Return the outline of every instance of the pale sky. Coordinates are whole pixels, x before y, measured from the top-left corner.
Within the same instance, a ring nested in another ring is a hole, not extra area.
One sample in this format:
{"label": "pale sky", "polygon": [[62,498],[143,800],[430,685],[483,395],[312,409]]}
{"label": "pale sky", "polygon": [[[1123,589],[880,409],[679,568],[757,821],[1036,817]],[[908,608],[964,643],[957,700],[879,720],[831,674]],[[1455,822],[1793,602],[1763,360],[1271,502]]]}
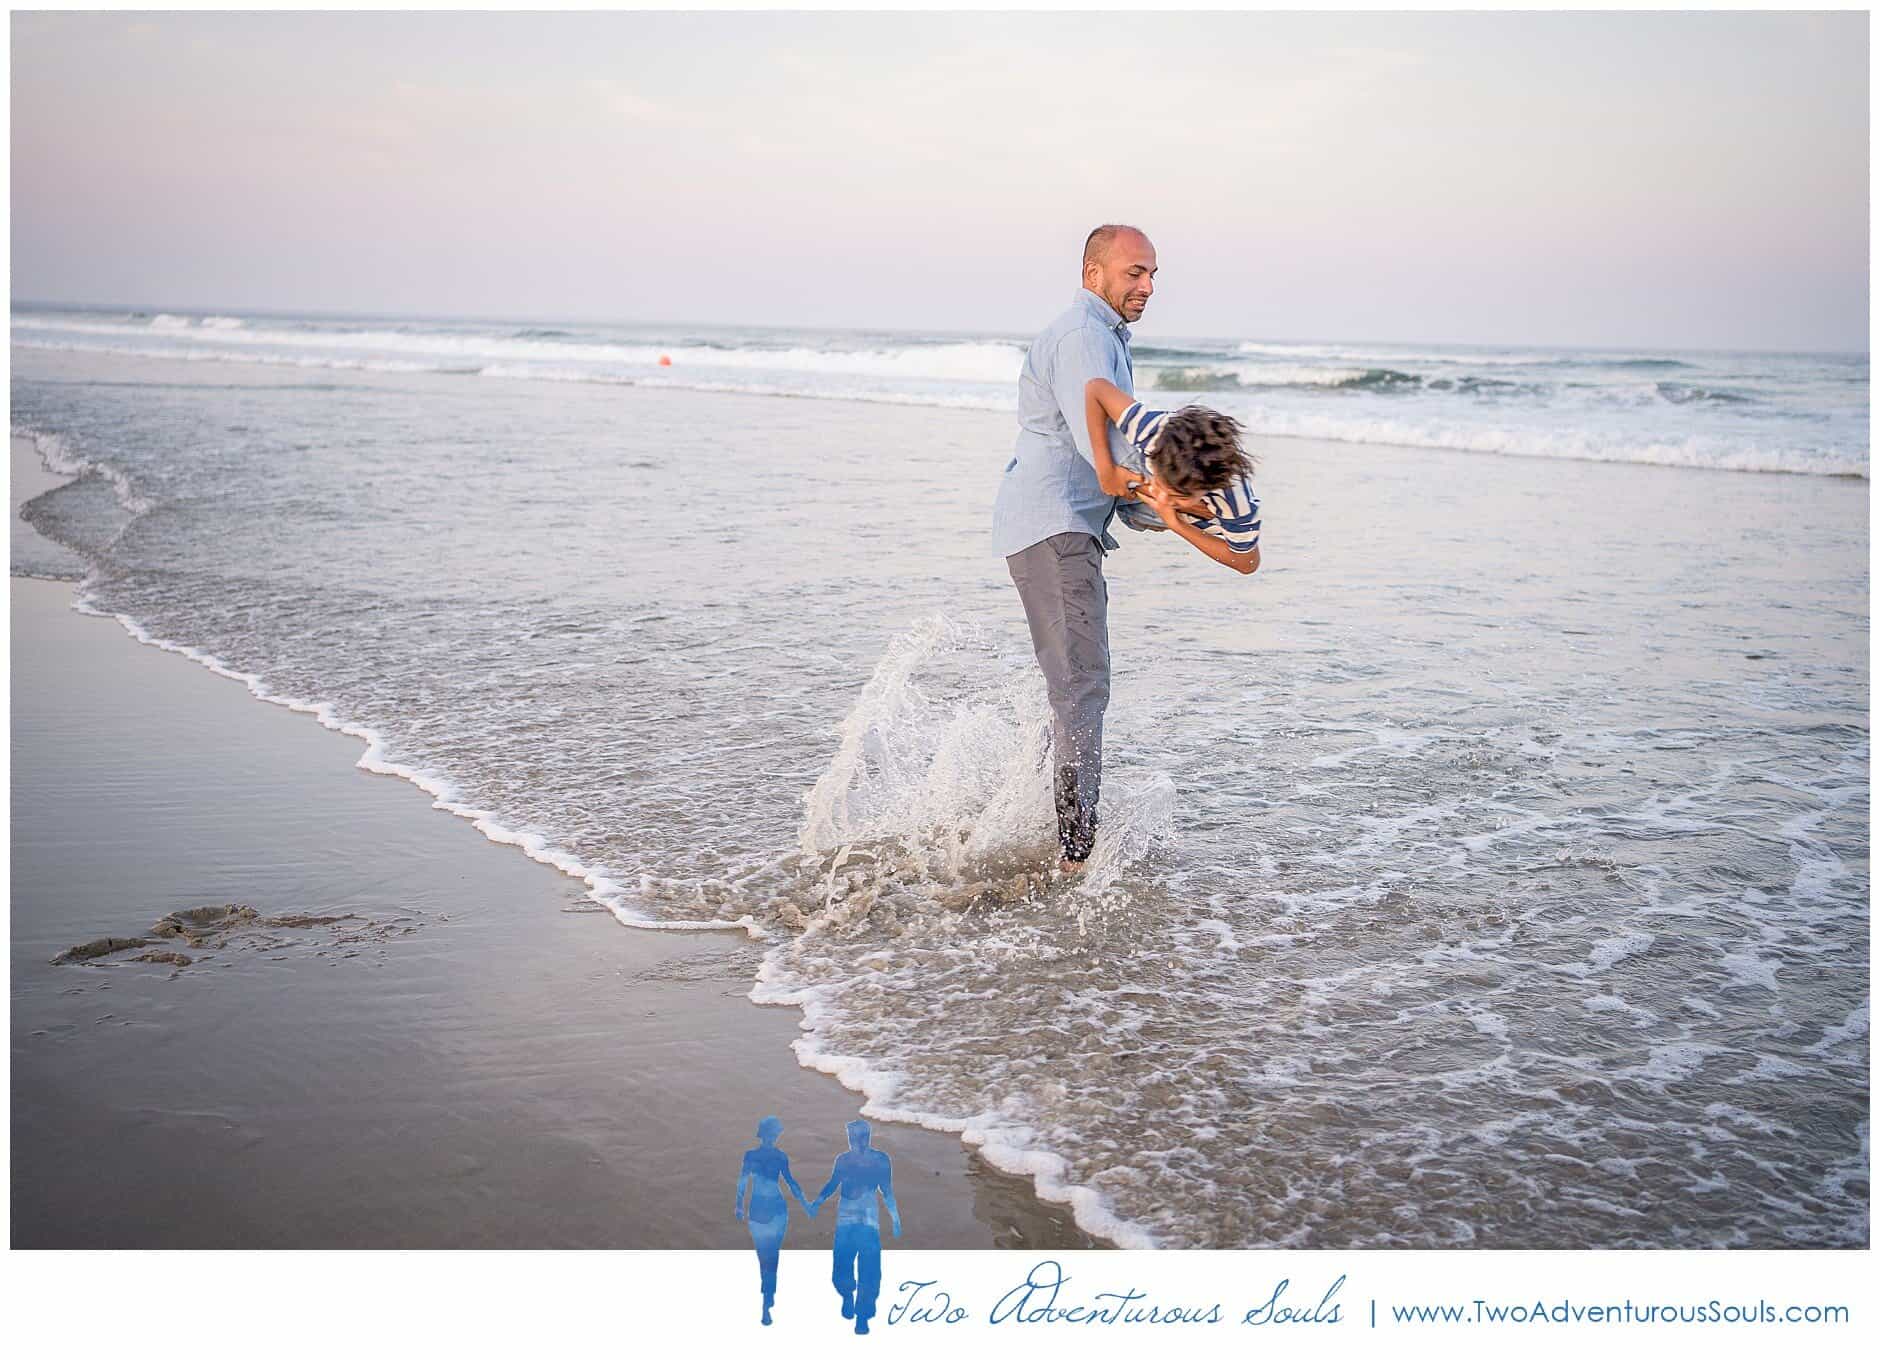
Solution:
{"label": "pale sky", "polygon": [[210,308],[1033,332],[1074,292],[1083,234],[1104,220],[1140,224],[1156,243],[1162,273],[1140,333],[1255,338],[1865,350],[1868,336],[1868,17],[1865,13],[907,14],[69,13],[12,16],[12,298]]}

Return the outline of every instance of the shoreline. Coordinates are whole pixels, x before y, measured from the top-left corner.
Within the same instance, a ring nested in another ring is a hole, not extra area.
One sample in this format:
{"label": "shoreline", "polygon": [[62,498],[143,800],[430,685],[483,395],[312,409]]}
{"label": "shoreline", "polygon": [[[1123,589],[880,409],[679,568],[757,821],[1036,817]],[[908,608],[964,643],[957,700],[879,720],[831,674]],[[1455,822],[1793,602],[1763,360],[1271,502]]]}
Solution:
{"label": "shoreline", "polygon": [[[179,667],[181,647],[139,638],[134,623],[79,607],[73,581],[15,575],[10,593],[14,633],[14,1245],[49,1247],[540,1246],[749,1249],[743,1227],[722,1209],[757,1117],[779,1114],[799,1177],[811,1190],[862,1100],[793,1058],[797,1016],[747,998],[760,951],[733,931],[594,930],[584,885],[465,827],[358,771],[381,772],[285,714],[286,701],[233,705],[207,662]],[[1023,1179],[996,1171],[954,1135],[883,1120],[874,1138],[896,1161],[909,1248],[1102,1247]],[[87,965],[50,968],[52,954],[95,937],[143,932],[167,912],[220,903],[252,905],[271,929],[210,944],[189,967],[140,963],[123,951]],[[66,480],[42,472],[14,479],[26,499]],[[102,817],[109,835],[74,846],[66,829]],[[818,1244],[829,1226],[800,1224],[792,1247]],[[34,445],[15,436],[12,464],[38,466]]]}

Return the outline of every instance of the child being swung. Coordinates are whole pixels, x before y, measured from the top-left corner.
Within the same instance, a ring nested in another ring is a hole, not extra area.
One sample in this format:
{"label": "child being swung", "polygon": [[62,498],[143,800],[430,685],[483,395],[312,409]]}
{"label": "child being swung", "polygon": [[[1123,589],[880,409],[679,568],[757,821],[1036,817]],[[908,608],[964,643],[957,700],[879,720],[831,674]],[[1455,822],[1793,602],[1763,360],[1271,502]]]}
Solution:
{"label": "child being swung", "polygon": [[[1240,446],[1241,425],[1231,417],[1205,407],[1189,406],[1170,412],[1150,410],[1110,382],[1099,378],[1086,383],[1086,417],[1097,476],[1104,492],[1124,498],[1119,514],[1132,529],[1171,530],[1209,557],[1246,575],[1259,568],[1260,502],[1251,485],[1252,462]],[[1118,466],[1111,454],[1107,428],[1113,421],[1143,461],[1143,471]]]}

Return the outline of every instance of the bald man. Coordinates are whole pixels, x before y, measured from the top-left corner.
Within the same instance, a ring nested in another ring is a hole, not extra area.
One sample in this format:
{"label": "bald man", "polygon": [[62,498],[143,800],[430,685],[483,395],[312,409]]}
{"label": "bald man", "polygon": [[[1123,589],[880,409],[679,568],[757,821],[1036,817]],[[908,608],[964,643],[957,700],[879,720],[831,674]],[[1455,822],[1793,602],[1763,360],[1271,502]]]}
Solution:
{"label": "bald man", "polygon": [[[1139,319],[1152,293],[1157,264],[1153,244],[1136,228],[1111,224],[1098,227],[1085,239],[1081,287],[1071,305],[1033,341],[1019,379],[1017,451],[1004,470],[994,509],[993,539],[1019,592],[1052,710],[1054,788],[1062,872],[1080,871],[1093,848],[1098,819],[1103,714],[1108,704],[1110,667],[1103,557],[1118,545],[1108,532],[1118,502],[1099,485],[1084,414],[1085,384],[1099,377],[1134,395],[1128,323]],[[1134,455],[1119,440],[1111,450],[1118,463],[1132,464]]]}

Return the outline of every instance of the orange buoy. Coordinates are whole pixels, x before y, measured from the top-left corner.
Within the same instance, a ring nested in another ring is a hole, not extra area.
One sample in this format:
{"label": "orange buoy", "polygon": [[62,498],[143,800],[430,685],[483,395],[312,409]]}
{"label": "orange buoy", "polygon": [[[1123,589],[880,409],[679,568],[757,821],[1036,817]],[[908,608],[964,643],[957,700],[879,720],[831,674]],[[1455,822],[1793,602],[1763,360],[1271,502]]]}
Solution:
{"label": "orange buoy", "polygon": [[667,367],[671,366],[671,360],[669,356],[661,354],[658,360],[658,366]]}

